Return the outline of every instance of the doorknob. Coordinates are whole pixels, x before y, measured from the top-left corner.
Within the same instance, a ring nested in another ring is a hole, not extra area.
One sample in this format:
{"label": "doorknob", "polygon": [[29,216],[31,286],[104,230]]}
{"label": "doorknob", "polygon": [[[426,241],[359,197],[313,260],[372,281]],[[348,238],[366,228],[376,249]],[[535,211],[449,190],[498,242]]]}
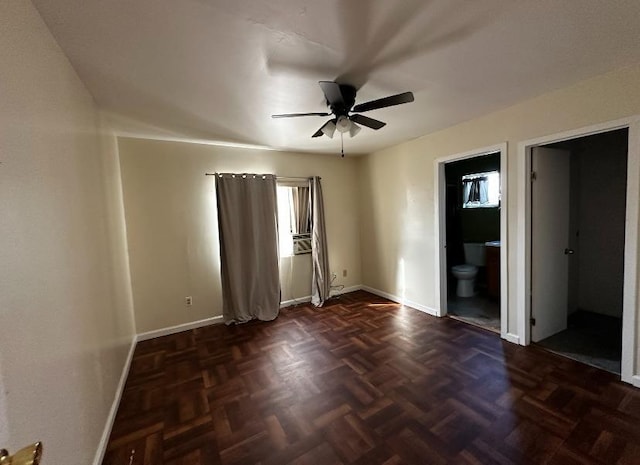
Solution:
{"label": "doorknob", "polygon": [[564,254],[566,255],[570,255],[575,253],[575,251],[574,250],[569,248],[565,248],[564,250]]}
{"label": "doorknob", "polygon": [[37,442],[18,451],[11,456],[6,449],[0,449],[0,465],[39,465],[42,454],[42,442]]}

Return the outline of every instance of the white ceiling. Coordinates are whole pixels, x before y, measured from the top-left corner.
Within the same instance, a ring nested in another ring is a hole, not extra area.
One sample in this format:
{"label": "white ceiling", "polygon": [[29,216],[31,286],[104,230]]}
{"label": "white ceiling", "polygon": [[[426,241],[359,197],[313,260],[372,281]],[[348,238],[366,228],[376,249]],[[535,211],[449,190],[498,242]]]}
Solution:
{"label": "white ceiling", "polygon": [[640,60],[640,0],[430,0],[134,0],[32,0],[98,104],[112,114],[121,131],[142,136],[225,141],[303,151],[337,153],[340,138],[310,137],[328,118],[271,119],[273,113],[326,111],[318,80],[337,80],[358,86],[357,103],[407,91],[414,91],[416,102],[366,113],[389,124],[377,132],[365,127],[354,139],[344,139],[346,153],[367,153],[447,127],[522,100]]}

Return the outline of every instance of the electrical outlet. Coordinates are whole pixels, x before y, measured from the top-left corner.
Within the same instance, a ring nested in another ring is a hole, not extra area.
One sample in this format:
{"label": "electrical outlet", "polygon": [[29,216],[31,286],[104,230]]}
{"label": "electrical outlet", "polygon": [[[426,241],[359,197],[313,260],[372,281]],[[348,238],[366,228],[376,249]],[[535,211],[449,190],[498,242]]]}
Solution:
{"label": "electrical outlet", "polygon": [[343,269],[342,275],[343,277],[347,277],[347,269]]}
{"label": "electrical outlet", "polygon": [[190,306],[192,305],[192,298],[191,296],[187,296],[186,298],[185,296],[185,305]]}

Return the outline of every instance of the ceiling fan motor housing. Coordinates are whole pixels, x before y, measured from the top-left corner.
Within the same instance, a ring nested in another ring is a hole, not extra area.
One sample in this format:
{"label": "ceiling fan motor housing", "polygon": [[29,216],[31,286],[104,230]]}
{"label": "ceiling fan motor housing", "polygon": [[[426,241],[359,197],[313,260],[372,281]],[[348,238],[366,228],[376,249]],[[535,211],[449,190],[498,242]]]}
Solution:
{"label": "ceiling fan motor housing", "polygon": [[355,103],[356,93],[356,88],[350,85],[346,84],[339,84],[340,91],[342,95],[342,101],[335,102],[332,104],[327,99],[327,104],[331,110],[337,117],[342,116],[347,116],[349,112]]}

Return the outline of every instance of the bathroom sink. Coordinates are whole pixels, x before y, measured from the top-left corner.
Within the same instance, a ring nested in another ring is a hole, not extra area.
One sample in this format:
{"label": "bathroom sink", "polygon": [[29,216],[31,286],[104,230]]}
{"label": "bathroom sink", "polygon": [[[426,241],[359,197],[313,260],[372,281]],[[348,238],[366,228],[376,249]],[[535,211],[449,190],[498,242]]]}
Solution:
{"label": "bathroom sink", "polygon": [[488,247],[500,247],[500,240],[496,240],[498,241],[491,241],[485,242],[485,246]]}

